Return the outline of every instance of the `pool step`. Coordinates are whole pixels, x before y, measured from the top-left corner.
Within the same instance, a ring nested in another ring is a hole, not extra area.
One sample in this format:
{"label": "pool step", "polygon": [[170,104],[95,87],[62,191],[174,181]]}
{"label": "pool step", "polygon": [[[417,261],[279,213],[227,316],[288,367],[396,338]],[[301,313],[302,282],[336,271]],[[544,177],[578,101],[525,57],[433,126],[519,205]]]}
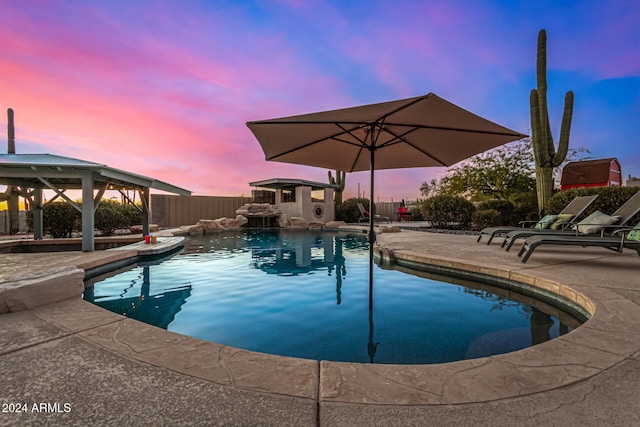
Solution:
{"label": "pool step", "polygon": [[144,241],[137,242],[132,244],[110,249],[108,250],[136,250],[138,256],[145,256],[162,254],[173,250],[183,245],[185,237],[181,236],[175,236],[173,237],[157,237],[156,243],[147,243]]}

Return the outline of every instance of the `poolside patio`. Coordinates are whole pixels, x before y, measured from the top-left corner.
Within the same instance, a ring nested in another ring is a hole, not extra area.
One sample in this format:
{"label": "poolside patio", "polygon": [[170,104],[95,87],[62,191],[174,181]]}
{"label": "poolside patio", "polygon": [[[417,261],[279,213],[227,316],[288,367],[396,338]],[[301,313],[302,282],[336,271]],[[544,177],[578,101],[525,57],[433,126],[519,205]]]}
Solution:
{"label": "poolside patio", "polygon": [[[405,231],[378,235],[384,256],[410,263],[456,268],[475,274],[497,276],[560,293],[580,303],[593,312],[592,318],[578,329],[547,343],[509,354],[439,365],[375,365],[310,361],[254,353],[213,344],[161,330],[103,310],[78,298],[0,316],[0,366],[4,375],[0,404],[27,403],[28,413],[0,413],[0,425],[67,425],[71,424],[130,425],[316,425],[331,426],[376,425],[640,425],[640,303],[640,257],[630,250],[620,255],[600,248],[543,248],[524,265],[513,250],[504,253],[497,241],[488,246],[472,236]],[[7,254],[0,257],[0,283],[16,280],[16,272],[23,277],[53,269],[87,269],[135,255],[135,251],[112,251],[24,254]],[[49,413],[33,412],[33,404],[49,403]]]}

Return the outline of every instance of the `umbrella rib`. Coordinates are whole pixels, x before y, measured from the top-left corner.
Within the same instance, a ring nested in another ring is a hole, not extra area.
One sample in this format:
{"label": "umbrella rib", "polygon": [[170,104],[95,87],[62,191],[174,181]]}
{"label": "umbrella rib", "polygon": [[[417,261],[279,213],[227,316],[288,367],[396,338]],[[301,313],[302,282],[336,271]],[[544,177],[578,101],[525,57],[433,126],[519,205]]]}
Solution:
{"label": "umbrella rib", "polygon": [[424,129],[429,129],[462,132],[474,133],[490,135],[499,135],[521,137],[526,136],[519,133],[510,131],[506,132],[487,131],[475,129],[467,129],[461,128],[440,126],[430,125],[410,124],[404,123],[386,123],[385,127],[393,126],[396,127],[407,127],[414,128],[411,130]]}
{"label": "umbrella rib", "polygon": [[[328,122],[324,123],[318,122],[310,122],[307,124],[333,124],[339,127],[343,131],[327,137],[321,138],[296,147],[286,151],[279,153],[267,158],[268,161],[273,160],[277,158],[316,144],[326,140],[334,140],[361,148],[367,145],[365,142],[360,140],[357,136],[352,133],[352,130],[348,130],[344,128],[341,124],[333,122]],[[338,138],[345,133],[349,134],[360,142],[360,144]]]}
{"label": "umbrella rib", "polygon": [[420,148],[403,138],[407,135],[418,129],[414,127],[414,128],[400,135],[397,135],[389,130],[385,130],[390,134],[393,135],[395,139],[387,142],[381,145],[380,148],[386,147],[398,144],[402,142],[410,146],[421,153],[425,155],[444,166],[448,165],[444,161],[439,158]]}

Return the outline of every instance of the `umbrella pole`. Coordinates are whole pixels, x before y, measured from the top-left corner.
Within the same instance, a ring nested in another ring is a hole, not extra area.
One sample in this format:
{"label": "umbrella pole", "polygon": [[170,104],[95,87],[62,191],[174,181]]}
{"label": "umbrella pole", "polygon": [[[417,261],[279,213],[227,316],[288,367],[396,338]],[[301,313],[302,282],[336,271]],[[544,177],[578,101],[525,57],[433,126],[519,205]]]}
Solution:
{"label": "umbrella pole", "polygon": [[369,217],[369,231],[368,235],[369,245],[369,333],[368,352],[370,363],[374,363],[374,358],[377,350],[378,342],[374,343],[374,339],[373,335],[374,331],[373,318],[373,290],[374,244],[376,240],[374,229],[374,182],[375,160],[375,146],[376,140],[374,137],[374,127],[372,125],[370,135],[371,135],[370,158],[370,194]]}
{"label": "umbrella pole", "polygon": [[370,194],[369,217],[369,234],[368,232],[369,248],[369,310],[371,311],[373,307],[373,246],[376,240],[374,229],[374,181],[375,159],[375,148],[374,127],[372,126],[370,134],[371,138],[371,146],[369,147],[370,153]]}

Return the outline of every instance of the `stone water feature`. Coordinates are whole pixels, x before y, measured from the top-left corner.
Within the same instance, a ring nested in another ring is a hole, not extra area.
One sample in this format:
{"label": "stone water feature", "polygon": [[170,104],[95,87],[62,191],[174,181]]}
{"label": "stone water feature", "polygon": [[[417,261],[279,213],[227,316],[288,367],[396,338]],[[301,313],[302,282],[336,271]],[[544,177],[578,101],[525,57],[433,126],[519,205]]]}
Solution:
{"label": "stone water feature", "polygon": [[298,217],[292,217],[288,218],[277,206],[266,203],[247,203],[236,211],[236,218],[201,219],[194,225],[182,226],[178,232],[173,235],[199,235],[230,230],[237,230],[246,227],[252,227],[267,228],[276,227],[288,229],[299,229],[304,230],[308,229],[321,230],[326,227],[331,228],[337,228],[346,224],[341,221],[332,221],[328,223],[316,222],[307,222],[304,218]]}

